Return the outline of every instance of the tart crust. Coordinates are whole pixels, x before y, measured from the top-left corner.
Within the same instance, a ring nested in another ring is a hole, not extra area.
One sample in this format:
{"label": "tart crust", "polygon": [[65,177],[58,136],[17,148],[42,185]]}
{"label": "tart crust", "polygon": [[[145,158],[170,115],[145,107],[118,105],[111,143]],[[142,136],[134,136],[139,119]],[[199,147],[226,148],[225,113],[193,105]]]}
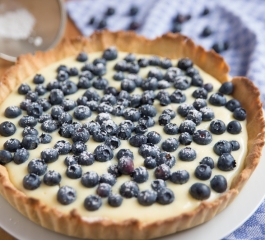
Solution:
{"label": "tart crust", "polygon": [[[265,121],[263,117],[262,103],[259,98],[259,91],[250,80],[244,77],[235,77],[231,80],[235,86],[234,88],[233,97],[240,101],[242,106],[247,112],[247,130],[248,134],[247,153],[241,173],[233,179],[230,190],[220,195],[218,199],[211,202],[201,201],[200,205],[194,210],[166,220],[146,224],[134,219],[128,219],[127,221],[117,222],[110,219],[92,219],[81,217],[74,208],[68,215],[63,213],[54,208],[47,206],[39,200],[28,197],[23,193],[16,189],[10,181],[8,173],[5,167],[0,164],[0,193],[7,201],[21,213],[37,224],[54,231],[71,236],[89,239],[148,239],[163,236],[196,226],[209,220],[224,209],[232,202],[257,166],[259,162],[264,141],[265,131]],[[66,39],[61,42],[57,47],[47,52],[38,52],[33,55],[29,54],[19,57],[15,65],[8,70],[0,81],[0,105],[13,89],[20,84],[28,77],[45,67],[64,58],[77,55],[80,51],[91,52],[102,51],[111,46],[116,46],[118,50],[128,52],[156,55],[163,57],[176,58],[188,57],[199,67],[222,83],[229,80],[228,74],[229,68],[222,57],[213,51],[206,51],[201,46],[197,46],[192,40],[185,36],[178,34],[169,33],[153,40],[149,40],[132,32],[115,32],[104,31],[100,32],[96,32],[88,38]]]}

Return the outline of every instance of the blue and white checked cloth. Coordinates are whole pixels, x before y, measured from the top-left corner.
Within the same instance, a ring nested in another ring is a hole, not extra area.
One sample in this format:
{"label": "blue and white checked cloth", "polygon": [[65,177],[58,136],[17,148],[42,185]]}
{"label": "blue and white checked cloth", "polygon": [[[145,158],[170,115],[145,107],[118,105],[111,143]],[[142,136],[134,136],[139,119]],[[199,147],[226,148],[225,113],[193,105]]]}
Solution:
{"label": "blue and white checked cloth", "polygon": [[[236,0],[232,1],[228,0],[217,1],[199,0],[147,0],[143,1],[139,0],[129,0],[125,1],[117,0],[112,0],[108,1],[102,0],[84,0],[82,1],[73,1],[67,3],[67,9],[70,16],[84,36],[88,36],[95,30],[95,26],[103,19],[107,7],[114,7],[116,11],[114,15],[108,18],[107,23],[107,28],[112,31],[124,30],[128,29],[129,24],[134,20],[140,23],[140,27],[137,31],[137,33],[151,39],[161,35],[171,30],[173,18],[179,13],[184,14],[191,14],[191,19],[183,24],[182,33],[192,38],[197,44],[202,45],[205,49],[210,49],[215,42],[229,41],[229,49],[221,53],[231,68],[230,72],[231,76],[246,76],[254,82],[259,88],[261,92],[261,98],[265,106],[265,0]],[[225,238],[227,240],[235,240],[233,239],[247,240],[251,239],[260,240],[265,239],[265,200],[257,210],[242,226]],[[214,33],[208,37],[204,38],[200,37],[202,30],[205,26],[210,26]],[[134,17],[129,16],[128,13],[131,6],[138,6],[140,10],[138,14]],[[202,17],[201,14],[205,7],[210,8],[210,14]],[[94,25],[88,24],[92,17],[96,17]]]}

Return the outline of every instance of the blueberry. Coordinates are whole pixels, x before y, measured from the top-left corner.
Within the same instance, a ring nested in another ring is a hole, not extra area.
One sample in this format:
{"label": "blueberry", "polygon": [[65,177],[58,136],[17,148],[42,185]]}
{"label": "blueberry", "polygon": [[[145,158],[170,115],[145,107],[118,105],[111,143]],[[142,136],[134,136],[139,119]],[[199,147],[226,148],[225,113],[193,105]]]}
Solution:
{"label": "blueberry", "polygon": [[217,166],[220,170],[225,171],[229,171],[233,170],[236,166],[236,162],[232,155],[229,153],[223,153],[218,159]]}
{"label": "blueberry", "polygon": [[[37,125],[37,119],[32,116],[23,116],[19,121],[19,126],[24,128],[28,126],[33,127]],[[0,124],[0,130],[1,129],[1,125]],[[1,131],[1,130],[0,131],[0,133],[2,136]],[[7,126],[10,127],[10,125]]]}
{"label": "blueberry", "polygon": [[211,179],[210,184],[211,184],[211,188],[215,191],[219,193],[222,193],[226,191],[227,187],[227,181],[225,177],[221,175],[216,175]]}
{"label": "blueberry", "polygon": [[212,109],[208,107],[204,107],[200,109],[200,111],[202,115],[202,121],[210,121],[215,117],[214,113]]}
{"label": "blueberry", "polygon": [[68,123],[68,124],[72,123],[72,116],[67,112],[62,112],[62,113],[58,118],[58,124],[60,125],[64,125],[62,124]]}
{"label": "blueberry", "polygon": [[44,159],[45,163],[50,163],[56,161],[59,157],[59,153],[57,149],[50,148],[46,148],[48,149],[44,149],[41,153],[41,157],[43,161]]}
{"label": "blueberry", "polygon": [[49,133],[51,133],[57,130],[59,126],[57,121],[53,120],[47,120],[41,124],[41,128],[44,132]]}
{"label": "blueberry", "polygon": [[111,117],[109,113],[99,113],[96,118],[96,122],[97,122],[101,125],[104,121],[111,120]]}
{"label": "blueberry", "polygon": [[118,168],[119,172],[123,173],[121,174],[130,175],[134,170],[134,163],[132,158],[128,156],[124,156],[118,159]]}
{"label": "blueberry", "polygon": [[101,98],[100,102],[105,102],[111,104],[111,105],[115,105],[117,102],[117,100],[115,96],[111,94],[106,94]]}
{"label": "blueberry", "polygon": [[60,70],[57,75],[56,78],[59,82],[61,82],[66,81],[69,77],[68,73],[66,71],[62,70]]}
{"label": "blueberry", "polygon": [[124,115],[123,115],[126,120],[132,120],[130,121],[135,122],[139,120],[141,116],[139,111],[138,110],[138,109],[133,108],[129,108],[124,111]]}
{"label": "blueberry", "polygon": [[157,166],[164,164],[165,164],[171,168],[175,165],[176,161],[175,157],[169,153],[167,152],[161,152],[159,156],[159,157],[156,158],[156,162]]}
{"label": "blueberry", "polygon": [[184,93],[180,90],[176,90],[170,95],[170,99],[172,103],[182,103],[186,101],[186,97]]}
{"label": "blueberry", "polygon": [[131,130],[132,131],[134,131],[135,127],[134,123],[130,120],[125,120],[123,121],[118,125],[123,128],[127,128]]}
{"label": "blueberry", "polygon": [[196,110],[197,109],[192,109],[190,110],[189,110],[185,119],[187,120],[191,120],[192,121],[197,125],[199,125],[201,123],[202,119],[202,113]]}
{"label": "blueberry", "polygon": [[219,89],[219,92],[223,94],[229,95],[232,94],[234,87],[232,82],[224,82]]}
{"label": "blueberry", "polygon": [[67,96],[65,95],[70,95],[76,93],[78,91],[78,87],[77,86],[74,82],[68,80],[66,81],[65,82],[61,84],[61,89],[64,95]]}
{"label": "blueberry", "polygon": [[29,91],[26,95],[26,99],[31,100],[33,102],[37,101],[38,97],[38,93],[33,91]]}
{"label": "blueberry", "polygon": [[111,120],[108,120],[104,121],[101,125],[101,129],[102,131],[106,131],[108,135],[115,135],[117,131],[118,127],[114,122],[114,121]]}
{"label": "blueberry", "polygon": [[6,108],[4,113],[5,117],[10,118],[15,118],[22,114],[22,112],[20,108],[16,106],[10,106]]}
{"label": "blueberry", "polygon": [[230,143],[231,142],[229,142],[225,140],[221,140],[217,142],[216,142],[213,148],[214,152],[218,155],[220,156],[224,153],[230,153],[232,149],[232,147]]}
{"label": "blueberry", "polygon": [[78,156],[77,160],[79,165],[88,166],[93,164],[95,160],[94,155],[92,153],[85,151],[83,152]]}
{"label": "blueberry", "polygon": [[186,146],[191,144],[192,140],[192,136],[187,132],[184,132],[179,135],[179,139],[178,139],[180,144],[184,145]]}
{"label": "blueberry", "polygon": [[131,136],[131,130],[128,128],[123,127],[119,127],[116,134],[119,139],[124,140],[128,140]]}
{"label": "blueberry", "polygon": [[161,61],[159,57],[157,56],[151,56],[149,59],[149,64],[152,66],[160,66]]}
{"label": "blueberry", "polygon": [[95,159],[95,160],[101,162],[105,162],[111,160],[113,157],[113,152],[110,147],[104,144],[100,144],[102,145],[98,145],[95,149],[94,151]]}
{"label": "blueberry", "polygon": [[64,93],[59,89],[52,89],[49,96],[49,102],[53,105],[61,104],[63,101],[64,97]]}
{"label": "blueberry", "polygon": [[143,158],[145,158],[149,156],[154,157],[155,157],[155,158],[159,156],[160,152],[160,148],[157,146],[153,144],[149,143],[147,144],[143,144],[139,147],[138,152]]}
{"label": "blueberry", "polygon": [[244,109],[240,107],[238,108],[236,108],[233,113],[233,117],[237,120],[242,121],[246,119],[246,113],[245,109]]}
{"label": "blueberry", "polygon": [[74,111],[74,117],[79,120],[83,120],[91,116],[91,114],[92,114],[90,109],[86,106],[80,105],[76,107]]}
{"label": "blueberry", "polygon": [[152,157],[148,156],[150,157],[146,157],[144,161],[144,166],[149,169],[155,169],[153,168],[157,167],[156,159]]}
{"label": "blueberry", "polygon": [[46,114],[41,115],[39,119],[38,120],[39,123],[42,123],[46,121],[47,120],[51,120],[52,118],[52,116],[51,115],[46,113]]}
{"label": "blueberry", "polygon": [[182,116],[182,117],[186,117],[189,111],[194,109],[193,105],[187,104],[188,103],[183,103],[179,105],[177,109],[178,114]]}
{"label": "blueberry", "polygon": [[196,110],[200,111],[200,109],[206,107],[207,105],[207,103],[205,99],[198,98],[194,100],[196,101],[193,102],[193,106]]}
{"label": "blueberry", "polygon": [[[6,137],[8,137],[12,135],[16,132],[16,127],[13,123],[9,121],[5,121],[0,124],[0,135]],[[20,123],[21,119],[19,122],[20,127],[21,125],[26,126],[26,123],[25,125],[23,120],[22,119],[23,124]]]}
{"label": "blueberry", "polygon": [[95,79],[92,84],[94,88],[98,89],[99,90],[103,90],[107,88],[109,83],[108,84],[108,80],[104,78],[100,77],[99,77]]}
{"label": "blueberry", "polygon": [[49,134],[43,133],[42,133],[39,138],[39,143],[46,144],[50,143],[52,139],[52,138]]}
{"label": "blueberry", "polygon": [[54,146],[54,148],[58,150],[59,154],[62,155],[67,154],[71,152],[72,147],[71,143],[65,140],[59,140],[59,142],[58,140]]}
{"label": "blueberry", "polygon": [[98,122],[92,121],[91,122],[85,123],[84,126],[89,132],[90,134],[94,134],[96,132],[100,130],[100,124]]}
{"label": "blueberry", "polygon": [[157,180],[153,180],[151,183],[151,186],[154,191],[160,191],[161,189],[166,187],[166,182],[164,180],[160,179],[155,179]]}
{"label": "blueberry", "polygon": [[[51,104],[50,103],[47,99],[43,98],[39,98],[37,101],[37,103],[40,107],[41,105],[42,110],[45,111],[49,110],[51,108]],[[40,115],[38,116],[37,117],[37,118],[41,118],[42,114],[34,113],[36,115]],[[29,104],[29,108],[33,108],[31,107],[30,106],[32,105],[30,105]],[[28,108],[27,109],[28,111]]]}
{"label": "blueberry", "polygon": [[13,157],[11,153],[9,151],[5,150],[0,150],[0,164],[3,165],[4,165],[12,161]]}
{"label": "blueberry", "polygon": [[139,60],[137,61],[139,66],[142,68],[144,68],[148,66],[149,64],[149,60],[146,58],[139,58],[141,59],[137,59]]}
{"label": "blueberry", "polygon": [[91,87],[91,83],[90,79],[84,77],[80,77],[82,78],[79,78],[79,80],[77,84],[77,87],[80,89],[89,89],[87,88]]}
{"label": "blueberry", "polygon": [[28,99],[23,100],[20,104],[20,107],[21,109],[26,111],[29,106],[30,104],[31,106],[32,101]]}
{"label": "blueberry", "polygon": [[[13,159],[16,164],[20,164],[25,162],[27,161],[29,157],[29,152],[24,148],[20,148],[22,149],[17,149],[15,153],[14,152],[14,156]],[[4,162],[2,161],[1,160],[1,153],[0,155],[0,163]],[[1,150],[4,151],[6,150]],[[7,155],[8,157],[8,154]]]}
{"label": "blueberry", "polygon": [[157,196],[157,192],[150,190],[145,190],[141,192],[140,192],[137,198],[139,203],[140,204],[144,206],[151,206],[152,204],[156,202]]}
{"label": "blueberry", "polygon": [[82,169],[80,165],[76,164],[71,164],[73,165],[68,166],[66,172],[67,177],[72,179],[76,179],[81,178],[82,174]]}
{"label": "blueberry", "polygon": [[64,158],[64,163],[67,167],[68,166],[75,164],[79,164],[77,162],[77,160],[76,156],[71,155],[67,155],[65,159]]}
{"label": "blueberry", "polygon": [[107,70],[106,71],[106,67],[105,65],[101,63],[96,63],[98,64],[93,65],[92,72],[93,74],[100,77],[104,75],[105,75]]}
{"label": "blueberry", "polygon": [[138,183],[142,183],[147,181],[149,176],[148,172],[145,167],[141,166],[139,167],[134,169],[134,170],[131,174],[132,180]]}
{"label": "blueberry", "polygon": [[130,80],[131,80],[135,83],[136,87],[141,87],[141,86],[143,82],[143,80],[139,75],[135,74],[129,74],[125,77]]}
{"label": "blueberry", "polygon": [[96,186],[97,184],[98,186],[99,181],[99,177],[97,173],[93,171],[89,171],[85,173],[84,173],[81,179],[81,181],[82,185],[88,188],[91,188]]}
{"label": "blueberry", "polygon": [[112,164],[114,165],[110,165],[107,170],[108,172],[109,173],[116,177],[116,178],[121,176],[122,174],[120,171],[119,173],[118,166],[117,164]]}
{"label": "blueberry", "polygon": [[186,70],[186,75],[190,77],[192,77],[199,74],[199,72],[196,68],[192,67],[191,67]]}
{"label": "blueberry", "polygon": [[235,109],[241,107],[241,105],[239,101],[235,99],[232,99],[228,101],[225,105],[226,108],[232,112],[234,112]]}
{"label": "blueberry", "polygon": [[61,87],[62,87],[60,82],[57,80],[53,80],[49,82],[46,87],[47,90],[50,91],[53,89],[61,89]]}
{"label": "blueberry", "polygon": [[240,145],[238,141],[234,140],[230,141],[230,142],[232,149],[232,151],[235,151],[240,149]]}
{"label": "blueberry", "polygon": [[113,76],[113,79],[117,81],[120,81],[124,79],[124,75],[123,72],[119,71],[120,72],[116,72]]}
{"label": "blueberry", "polygon": [[174,123],[169,123],[165,125],[163,129],[165,133],[170,135],[174,135],[178,133],[178,126]]}
{"label": "blueberry", "polygon": [[210,179],[212,171],[210,167],[211,166],[209,166],[205,164],[200,164],[200,165],[196,167],[195,171],[195,175],[198,179],[202,180],[206,180]]}
{"label": "blueberry", "polygon": [[147,137],[145,135],[141,134],[137,134],[133,136],[129,139],[129,141],[130,145],[135,147],[139,147],[143,144],[147,143]]}
{"label": "blueberry", "polygon": [[61,177],[60,173],[57,172],[53,170],[49,170],[44,176],[43,178],[43,182],[47,185],[50,186],[54,186],[58,185],[61,181]]}
{"label": "blueberry", "polygon": [[108,61],[116,59],[118,55],[117,49],[115,47],[111,47],[107,49],[103,52],[103,56],[102,57]]}
{"label": "blueberry", "polygon": [[225,123],[221,120],[215,120],[213,121],[212,121],[210,125],[210,129],[211,133],[218,135],[222,134],[226,131],[226,127]]}
{"label": "blueberry", "polygon": [[64,111],[70,111],[74,109],[77,105],[76,101],[75,101],[71,99],[64,99],[62,105]]}
{"label": "blueberry", "polygon": [[160,90],[156,96],[156,100],[157,98],[158,100],[159,101],[161,106],[166,106],[170,104],[171,103],[170,96],[168,92],[164,90],[161,90],[161,92]]}
{"label": "blueberry", "polygon": [[85,143],[86,142],[89,140],[90,136],[90,135],[87,129],[82,127],[83,128],[79,128],[75,129],[71,135],[71,138],[73,142],[81,141]]}
{"label": "blueberry", "polygon": [[18,93],[21,95],[26,95],[31,89],[29,85],[24,83],[23,83],[19,86],[18,91]]}
{"label": "blueberry", "polygon": [[110,185],[106,183],[99,183],[99,184],[97,188],[96,193],[101,197],[108,197],[111,193],[111,185]]}
{"label": "blueberry", "polygon": [[155,97],[155,92],[151,90],[147,90],[143,92],[140,102],[142,104],[150,104],[152,105],[154,101]]}
{"label": "blueberry", "polygon": [[99,182],[102,183],[106,183],[111,186],[113,186],[116,182],[116,177],[113,175],[109,173],[105,173],[101,175]]}
{"label": "blueberry", "polygon": [[87,148],[86,144],[80,141],[76,141],[78,142],[74,142],[72,145],[72,150],[73,154],[78,155],[82,153],[82,152],[87,150]]}
{"label": "blueberry", "polygon": [[194,161],[192,160],[196,159],[197,155],[196,151],[190,147],[186,147],[182,149],[181,149],[178,154],[179,159],[183,161]]}
{"label": "blueberry", "polygon": [[68,205],[75,201],[76,199],[77,192],[76,194],[76,192],[72,187],[68,186],[64,186],[60,187],[57,193],[57,198],[58,202],[64,205]]}
{"label": "blueberry", "polygon": [[70,68],[68,72],[69,76],[77,76],[79,72],[78,73],[78,69],[75,67],[71,67],[73,68]]}
{"label": "blueberry", "polygon": [[134,156],[131,150],[129,149],[120,149],[117,154],[117,156],[116,156],[118,160],[123,157],[126,156],[124,157],[128,157],[132,159],[133,161],[134,157]]}
{"label": "blueberry", "polygon": [[108,137],[105,141],[105,144],[109,146],[112,150],[119,148],[119,147],[121,144],[120,140],[115,136],[110,136],[112,137]]}
{"label": "blueberry", "polygon": [[108,104],[110,103],[103,102],[99,104],[97,109],[98,113],[109,113],[113,112],[113,108],[112,105]]}
{"label": "blueberry", "polygon": [[28,190],[34,190],[38,188],[40,186],[41,182],[40,178],[35,174],[33,173],[31,173],[27,175],[23,178],[23,187]]}
{"label": "blueberry", "polygon": [[226,105],[226,100],[225,96],[221,93],[217,92],[219,93],[214,93],[210,96],[209,100],[210,104],[214,105],[215,106],[222,106]]}
{"label": "blueberry", "polygon": [[104,142],[108,137],[108,135],[106,131],[99,130],[99,131],[93,133],[93,140],[97,142]]}
{"label": "blueberry", "polygon": [[194,183],[191,187],[189,191],[190,195],[194,198],[198,200],[205,200],[209,198],[211,193],[211,192],[210,188],[206,185],[202,183]]}
{"label": "blueberry", "polygon": [[110,196],[108,198],[108,204],[113,207],[118,207],[122,204],[123,198],[118,194],[110,194]]}
{"label": "blueberry", "polygon": [[124,60],[122,60],[118,62],[114,65],[114,70],[118,71],[119,73],[119,71],[123,72],[127,70],[127,62]]}
{"label": "blueberry", "polygon": [[198,98],[207,99],[208,95],[208,94],[207,90],[201,87],[199,88],[197,88],[192,94],[192,95],[194,98]]}
{"label": "blueberry", "polygon": [[182,122],[179,127],[179,133],[183,133],[186,132],[190,134],[193,134],[194,133],[196,129],[196,125],[193,121],[189,120],[186,120]]}
{"label": "blueberry", "polygon": [[190,177],[189,173],[185,170],[178,170],[178,171],[171,173],[170,177],[170,181],[176,184],[184,184],[188,181]]}
{"label": "blueberry", "polygon": [[211,92],[213,89],[213,85],[211,83],[207,83],[203,85],[203,87],[207,92]]}
{"label": "blueberry", "polygon": [[77,55],[76,60],[79,62],[86,62],[88,60],[88,56],[85,52],[81,52]]}
{"label": "blueberry", "polygon": [[211,143],[212,141],[212,136],[210,132],[206,130],[198,130],[194,132],[193,137],[193,141],[198,144],[201,145],[206,145]]}
{"label": "blueberry", "polygon": [[160,65],[163,69],[167,69],[171,67],[172,67],[172,63],[170,59],[168,58],[164,58],[163,60],[162,58]]}
{"label": "blueberry", "polygon": [[[89,107],[90,110],[93,111],[98,111],[98,103],[95,101],[94,100],[86,102],[86,106]],[[82,103],[81,105],[83,105]]]}
{"label": "blueberry", "polygon": [[29,150],[36,149],[38,147],[39,141],[38,136],[34,135],[28,135],[24,136],[21,143],[22,147],[24,147],[24,148]]}
{"label": "blueberry", "polygon": [[[129,62],[131,63],[127,63],[127,71],[132,74],[136,74],[138,73],[140,69],[139,65],[135,62]],[[137,27],[140,25],[136,22],[135,22],[130,23],[134,25],[135,28],[135,26]]]}
{"label": "blueberry", "polygon": [[[146,127],[143,127],[143,129],[152,127],[155,125],[155,121],[152,117],[148,116],[144,116],[140,118],[138,122],[139,123],[138,126],[144,125]],[[144,132],[146,131],[144,130],[143,130]],[[136,129],[135,130],[136,132]]]}
{"label": "blueberry", "polygon": [[156,90],[158,86],[158,81],[157,79],[153,77],[151,77],[147,78],[144,82],[143,80],[141,87],[143,91],[148,90]]}
{"label": "blueberry", "polygon": [[96,91],[92,89],[88,89],[88,91],[87,89],[83,95],[84,96],[87,98],[87,101],[93,101],[91,100],[96,101],[97,101],[101,98],[100,97]]}
{"label": "blueberry", "polygon": [[158,121],[159,125],[164,126],[165,126],[169,123],[170,123],[171,118],[170,115],[166,114],[161,114],[159,117]]}
{"label": "blueberry", "polygon": [[10,152],[16,152],[17,149],[21,148],[21,144],[19,140],[12,138],[10,139],[8,139],[4,144],[4,149]]}
{"label": "blueberry", "polygon": [[147,132],[148,131],[148,127],[144,124],[140,124],[136,125],[136,126],[134,130],[135,133],[138,134],[143,134]]}
{"label": "blueberry", "polygon": [[60,135],[61,136],[67,138],[71,138],[71,137],[74,133],[76,134],[75,130],[72,124],[64,123],[61,127],[58,132]]}
{"label": "blueberry", "polygon": [[27,168],[29,173],[33,173],[39,176],[43,175],[47,170],[47,165],[44,160],[40,159],[34,159],[30,161]]}
{"label": "blueberry", "polygon": [[164,151],[171,152],[176,151],[177,147],[178,149],[179,143],[177,139],[172,137],[173,138],[168,138],[164,141],[163,141],[161,146]]}
{"label": "blueberry", "polygon": [[117,104],[117,105],[121,105],[125,107],[128,107],[130,102],[128,101],[130,100],[124,99],[118,99]]}
{"label": "blueberry", "polygon": [[210,157],[204,157],[200,162],[200,164],[208,165],[212,170],[214,167],[214,162],[212,158]]}
{"label": "blueberry", "polygon": [[99,209],[100,208],[102,204],[102,200],[100,196],[94,195],[89,195],[89,196],[85,198],[84,202],[84,206],[86,209],[86,210],[90,211],[94,211]]}
{"label": "blueberry", "polygon": [[54,106],[51,110],[51,115],[53,119],[58,120],[58,118],[64,111],[62,107],[63,106]]}
{"label": "blueberry", "polygon": [[186,70],[191,67],[193,66],[193,62],[188,58],[183,58],[179,60],[177,64],[177,67],[185,71]]}
{"label": "blueberry", "polygon": [[242,129],[241,125],[238,121],[234,120],[230,122],[229,122],[227,126],[227,132],[231,134],[238,134],[240,133]]}
{"label": "blueberry", "polygon": [[172,68],[169,68],[166,72],[164,76],[164,79],[167,80],[167,81],[172,83],[175,82],[176,78],[179,76],[183,76],[183,74],[181,70],[181,69],[174,67],[170,67]]}
{"label": "blueberry", "polygon": [[174,87],[177,89],[181,90],[185,90],[189,88],[191,84],[191,82],[190,78],[189,78],[186,76],[177,76],[174,81]]}
{"label": "blueberry", "polygon": [[156,168],[154,173],[156,178],[157,179],[168,180],[170,177],[170,168],[169,166],[165,164],[162,164],[160,165]]}
{"label": "blueberry", "polygon": [[166,89],[171,87],[171,83],[166,80],[160,80],[158,83],[158,89]]}
{"label": "blueberry", "polygon": [[163,78],[163,73],[160,69],[156,67],[157,68],[150,68],[152,69],[148,72],[147,77],[150,78],[156,78],[158,80],[162,80]]}
{"label": "blueberry", "polygon": [[137,184],[133,181],[126,181],[128,182],[124,182],[121,186],[119,191],[121,195],[122,196],[126,198],[128,198],[137,197],[139,193],[139,188]]}
{"label": "blueberry", "polygon": [[162,205],[166,205],[171,203],[173,202],[175,198],[174,194],[171,189],[164,187],[166,188],[161,188],[161,190],[157,192],[157,202]]}

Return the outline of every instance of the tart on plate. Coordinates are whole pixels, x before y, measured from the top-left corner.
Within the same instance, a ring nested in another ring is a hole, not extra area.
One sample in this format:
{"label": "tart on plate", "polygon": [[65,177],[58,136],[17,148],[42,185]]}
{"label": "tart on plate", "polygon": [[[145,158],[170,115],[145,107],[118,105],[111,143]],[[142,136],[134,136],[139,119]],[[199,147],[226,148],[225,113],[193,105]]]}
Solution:
{"label": "tart on plate", "polygon": [[221,56],[212,51],[206,51],[188,38],[179,34],[167,34],[154,40],[148,40],[131,32],[116,32],[102,31],[85,38],[64,41],[54,49],[47,52],[21,56],[15,65],[5,74],[0,83],[0,180],[0,191],[3,197],[22,214],[41,226],[66,235],[90,239],[147,239],[159,237],[190,228],[208,221],[221,211],[235,198],[258,164],[264,142],[264,118],[258,90],[251,81],[244,77],[228,77],[229,68]]}

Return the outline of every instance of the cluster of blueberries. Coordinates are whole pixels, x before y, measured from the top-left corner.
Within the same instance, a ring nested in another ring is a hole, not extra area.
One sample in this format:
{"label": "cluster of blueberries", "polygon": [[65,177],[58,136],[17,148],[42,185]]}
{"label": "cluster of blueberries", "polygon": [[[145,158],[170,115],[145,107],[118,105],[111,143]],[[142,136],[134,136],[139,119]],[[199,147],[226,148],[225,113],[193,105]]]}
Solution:
{"label": "cluster of blueberries", "polygon": [[[38,73],[32,81],[37,85],[33,92],[28,84],[21,84],[17,92],[26,97],[19,106],[11,106],[5,109],[5,118],[16,118],[22,115],[22,110],[26,111],[28,115],[21,116],[18,123],[20,127],[24,128],[22,134],[22,142],[14,138],[8,139],[4,144],[4,150],[0,150],[0,163],[4,165],[13,160],[18,165],[28,160],[29,154],[28,150],[36,149],[40,143],[45,144],[50,143],[52,139],[51,133],[57,130],[62,138],[71,138],[73,143],[63,139],[57,141],[53,148],[47,148],[41,152],[41,158],[31,160],[28,165],[29,174],[24,177],[23,184],[26,189],[33,190],[39,187],[41,183],[40,176],[44,175],[43,183],[49,186],[59,185],[62,176],[57,172],[52,170],[47,171],[49,163],[56,161],[60,155],[67,155],[64,162],[67,167],[66,176],[72,179],[81,179],[82,185],[89,188],[97,186],[96,195],[91,195],[86,198],[84,204],[86,208],[91,211],[98,209],[102,204],[101,198],[108,197],[108,203],[112,206],[116,207],[121,205],[123,197],[128,198],[136,197],[141,205],[148,206],[156,202],[163,204],[170,204],[174,199],[174,194],[166,185],[166,179],[176,184],[185,184],[189,179],[189,174],[185,169],[174,172],[170,170],[176,164],[176,159],[172,154],[181,144],[187,146],[179,151],[178,158],[183,161],[193,161],[196,157],[196,151],[189,146],[192,141],[200,145],[206,145],[212,142],[212,134],[220,135],[227,131],[231,134],[237,134],[241,132],[241,126],[240,122],[246,118],[246,113],[238,101],[234,99],[227,101],[225,95],[233,93],[233,85],[230,81],[222,84],[218,93],[212,93],[208,100],[211,105],[218,106],[224,106],[233,113],[235,119],[226,125],[222,120],[214,120],[214,114],[211,108],[207,106],[208,94],[214,89],[210,83],[204,84],[201,77],[190,59],[184,58],[178,61],[177,67],[173,67],[170,59],[161,59],[157,57],[143,58],[137,60],[134,54],[129,54],[114,66],[116,72],[112,78],[116,81],[121,81],[121,91],[109,86],[108,80],[102,77],[106,72],[107,61],[111,61],[117,58],[119,52],[114,48],[108,48],[103,53],[102,58],[97,58],[91,63],[85,63],[81,69],[81,74],[77,68],[71,68],[61,65],[57,68],[57,78],[44,86],[44,77]],[[82,166],[92,165],[95,161],[104,162],[111,160],[114,156],[114,150],[119,148],[122,140],[128,140],[129,144],[139,148],[138,152],[144,159],[144,166],[134,167],[134,155],[129,149],[120,149],[117,154],[118,163],[110,166],[105,174],[99,175],[93,171],[82,173]],[[215,143],[213,150],[219,157],[217,166],[220,170],[227,171],[233,170],[236,164],[231,152],[240,149],[238,141],[227,141],[223,140]],[[178,103],[177,113],[186,119],[178,126],[170,121],[176,117],[176,112],[166,108],[158,118],[158,123],[168,135],[180,134],[179,138],[171,137],[164,140],[161,145],[162,152],[157,144],[162,140],[160,134],[154,131],[147,130],[156,124],[153,118],[157,115],[157,111],[153,104],[157,99],[162,107],[174,103]],[[201,180],[210,179],[215,162],[210,157],[206,157],[201,160],[200,164],[195,170],[195,176]],[[61,204],[71,204],[76,198],[76,192],[71,186],[61,186],[56,197]],[[190,194],[195,198],[200,200],[209,198],[210,188],[202,183],[195,183],[190,190]],[[226,179],[220,175],[211,178],[211,188],[217,192],[224,192],[227,187]],[[0,135],[6,137],[12,136],[16,131],[16,126],[10,121],[5,121],[0,124]],[[149,178],[148,169],[154,169],[155,180],[151,183],[152,190],[140,191],[137,184],[145,182]],[[124,182],[120,187],[120,194],[111,194],[111,188],[122,174],[131,176],[131,181]],[[184,91],[191,86],[197,87],[192,94],[194,98],[193,104],[185,103],[186,97]],[[88,152],[86,143],[91,137],[97,142],[101,143],[95,149],[93,153]],[[155,66],[149,71],[146,81],[137,75],[140,69],[148,66]],[[79,89],[88,89],[75,101],[64,97],[76,93]],[[203,121],[211,121],[209,131],[195,128]],[[87,53],[81,52],[75,59],[80,62],[87,62],[88,58]],[[79,122],[90,117],[93,110],[98,113],[95,121],[89,121],[83,124]],[[122,116],[126,119],[118,125],[111,119],[111,114],[115,116]],[[142,87],[143,94],[132,94],[136,87]],[[39,135],[38,131],[34,127],[40,122],[43,133]],[[70,80],[70,76],[80,76],[77,84]],[[173,85],[176,89],[171,95],[165,90]],[[98,90],[103,90],[105,96],[101,97],[91,86]],[[49,92],[48,99],[39,97]],[[158,67],[167,69],[165,75]],[[157,94],[153,91],[160,90]],[[73,117],[78,120],[73,122]],[[50,110],[50,114],[44,112]],[[69,112],[73,110],[73,116]]]}
{"label": "cluster of blueberries", "polygon": [[[100,30],[108,27],[108,19],[116,13],[116,12],[115,8],[111,7],[108,7],[105,12],[104,17],[99,21],[97,21],[97,20],[94,16],[89,19],[88,25],[94,26],[95,30]],[[131,6],[128,13],[126,14],[131,17],[132,17],[132,20],[128,27],[128,30],[137,30],[140,26],[139,22],[137,22],[134,18],[138,13],[139,12],[139,8],[138,7],[133,5],[134,6]]]}
{"label": "cluster of blueberries", "polygon": [[[183,25],[186,22],[191,19],[192,16],[189,14],[186,15],[182,14],[177,14],[175,18],[172,21],[172,27],[171,32],[175,33],[179,33],[182,31]],[[213,44],[212,49],[218,53],[228,50],[229,46],[228,40],[224,42],[217,42]],[[213,31],[212,31],[211,27],[207,26],[202,30],[201,35],[199,36],[204,38],[209,36],[212,35]],[[206,7],[202,12],[201,15],[201,17],[207,16],[211,12],[209,8]]]}

